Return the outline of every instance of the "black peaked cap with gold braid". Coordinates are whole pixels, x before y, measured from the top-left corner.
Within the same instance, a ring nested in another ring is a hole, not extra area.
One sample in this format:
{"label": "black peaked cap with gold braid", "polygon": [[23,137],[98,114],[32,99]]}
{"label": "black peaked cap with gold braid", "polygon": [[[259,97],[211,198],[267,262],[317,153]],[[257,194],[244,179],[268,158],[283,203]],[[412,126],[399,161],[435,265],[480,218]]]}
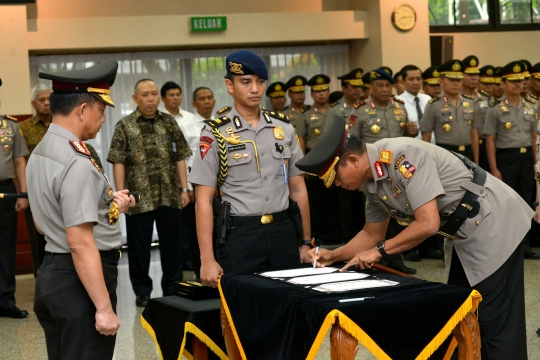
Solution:
{"label": "black peaked cap with gold braid", "polygon": [[52,88],[54,92],[87,92],[103,102],[107,105],[114,107],[114,103],[110,97],[110,88],[113,84],[117,73],[118,63],[115,59],[111,59],[88,68],[52,73],[47,73],[39,72],[39,78],[52,80]]}
{"label": "black peaked cap with gold braid", "polygon": [[335,168],[340,158],[347,148],[350,137],[346,127],[348,123],[344,116],[339,116],[321,140],[315,146],[312,150],[296,163],[297,168],[311,175],[315,175],[322,179],[326,187],[330,188],[335,180],[336,172]]}

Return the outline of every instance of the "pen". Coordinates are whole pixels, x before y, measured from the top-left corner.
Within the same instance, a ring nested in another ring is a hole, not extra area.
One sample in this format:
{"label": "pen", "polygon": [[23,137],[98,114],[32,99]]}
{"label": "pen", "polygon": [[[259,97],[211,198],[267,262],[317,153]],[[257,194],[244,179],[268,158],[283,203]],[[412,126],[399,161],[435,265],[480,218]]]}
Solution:
{"label": "pen", "polygon": [[[320,239],[318,238],[315,239],[315,243],[316,249],[314,255],[316,256],[318,254],[320,245]],[[316,265],[317,261],[316,258],[314,258],[313,265],[313,269],[317,268],[316,267]]]}
{"label": "pen", "polygon": [[339,300],[340,303],[345,303],[349,302],[362,301],[370,299],[372,299],[375,297],[361,297],[363,298],[359,298],[343,299]]}

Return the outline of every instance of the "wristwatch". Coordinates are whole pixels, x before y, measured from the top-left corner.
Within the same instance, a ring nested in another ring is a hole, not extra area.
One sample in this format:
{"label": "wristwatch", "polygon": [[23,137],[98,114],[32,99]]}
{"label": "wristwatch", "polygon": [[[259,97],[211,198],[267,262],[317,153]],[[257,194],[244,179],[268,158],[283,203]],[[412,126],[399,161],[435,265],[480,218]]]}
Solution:
{"label": "wristwatch", "polygon": [[386,253],[385,248],[385,241],[380,241],[379,243],[378,241],[377,247],[376,247],[378,251],[379,251],[382,256],[383,257],[387,257],[390,255]]}
{"label": "wristwatch", "polygon": [[312,241],[310,240],[301,240],[300,243],[300,247],[303,246],[310,246],[308,247],[313,248]]}
{"label": "wristwatch", "polygon": [[537,201],[536,201],[534,202],[533,203],[533,209],[537,209],[535,208],[539,206],[539,202]]}
{"label": "wristwatch", "polygon": [[187,188],[181,188],[181,192],[184,193],[188,193],[190,190]]}

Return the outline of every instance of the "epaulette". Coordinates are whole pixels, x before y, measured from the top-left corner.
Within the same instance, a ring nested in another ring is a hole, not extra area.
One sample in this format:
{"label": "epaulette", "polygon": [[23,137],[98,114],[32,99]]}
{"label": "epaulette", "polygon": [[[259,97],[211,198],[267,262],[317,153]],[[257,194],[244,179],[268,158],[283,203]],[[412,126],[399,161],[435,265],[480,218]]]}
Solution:
{"label": "epaulette", "polygon": [[356,110],[357,109],[362,106],[366,104],[366,102],[362,100],[359,102],[354,104],[353,106]]}
{"label": "epaulette", "polygon": [[393,97],[394,101],[396,101],[400,103],[405,104],[405,103],[402,99],[394,97],[394,99]]}
{"label": "epaulette", "polygon": [[301,109],[301,113],[303,113],[308,110],[312,108],[311,107],[310,105],[307,105]]}
{"label": "epaulette", "polygon": [[526,99],[524,100],[534,105],[538,104],[537,103],[535,100],[529,97],[523,98]]}
{"label": "epaulette", "polygon": [[435,97],[431,99],[430,98],[429,103],[433,103],[439,100],[441,98],[437,97]]}
{"label": "epaulette", "polygon": [[220,115],[226,112],[231,110],[232,108],[228,106],[226,106],[222,108],[215,113],[218,115]]}
{"label": "epaulette", "polygon": [[539,99],[540,101],[540,98],[532,94],[529,94],[529,97],[533,99],[538,101]]}
{"label": "epaulette", "polygon": [[500,103],[501,103],[501,101],[497,99],[492,99],[489,104],[492,107]]}
{"label": "epaulette", "polygon": [[263,107],[259,108],[263,111],[269,111],[265,108]]}
{"label": "epaulette", "polygon": [[231,119],[226,116],[222,116],[224,117],[216,118],[213,120],[209,120],[207,123],[210,127],[215,128],[219,127],[228,123],[232,121]]}
{"label": "epaulette", "polygon": [[290,109],[289,108],[289,106],[285,106],[282,110],[283,111]]}
{"label": "epaulette", "polygon": [[337,101],[335,102],[331,104],[330,103],[330,107],[334,107],[340,103]]}
{"label": "epaulette", "polygon": [[16,122],[19,121],[15,118],[9,115],[4,115],[3,117],[9,120],[11,120]]}
{"label": "epaulette", "polygon": [[271,117],[285,122],[290,123],[289,117],[280,112],[266,111],[265,113],[269,115]]}
{"label": "epaulette", "polygon": [[466,94],[461,94],[462,96],[471,100],[474,100],[474,96],[473,96]]}
{"label": "epaulette", "polygon": [[490,95],[488,93],[483,90],[479,90],[479,93],[483,95],[488,97],[489,99]]}
{"label": "epaulette", "polygon": [[69,142],[77,152],[86,156],[91,157],[91,154],[86,147],[82,144],[81,143],[70,140],[69,141]]}

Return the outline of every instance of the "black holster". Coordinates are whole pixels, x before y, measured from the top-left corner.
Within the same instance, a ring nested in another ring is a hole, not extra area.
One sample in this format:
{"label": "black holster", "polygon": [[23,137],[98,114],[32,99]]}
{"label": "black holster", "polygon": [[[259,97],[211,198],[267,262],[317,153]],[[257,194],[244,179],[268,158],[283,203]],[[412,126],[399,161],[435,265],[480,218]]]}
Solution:
{"label": "black holster", "polygon": [[219,252],[220,248],[224,245],[227,239],[227,234],[229,226],[230,208],[230,203],[226,201],[222,201],[221,197],[217,196],[214,196],[212,205],[213,211],[214,228],[213,235],[214,250],[216,259],[219,261]]}
{"label": "black holster", "polygon": [[289,198],[289,209],[288,207],[289,214],[291,218],[292,219],[296,229],[296,233],[298,240],[302,240],[303,236],[303,229],[301,215],[299,207],[297,202]]}

